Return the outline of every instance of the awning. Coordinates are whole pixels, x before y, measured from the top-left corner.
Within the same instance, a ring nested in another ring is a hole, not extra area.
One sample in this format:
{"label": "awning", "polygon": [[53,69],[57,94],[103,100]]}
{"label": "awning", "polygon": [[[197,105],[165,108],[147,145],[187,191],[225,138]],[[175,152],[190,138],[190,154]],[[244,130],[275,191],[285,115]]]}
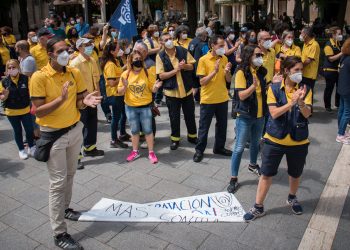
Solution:
{"label": "awning", "polygon": [[83,4],[83,0],[56,0],[52,3],[55,5],[70,5],[79,4]]}

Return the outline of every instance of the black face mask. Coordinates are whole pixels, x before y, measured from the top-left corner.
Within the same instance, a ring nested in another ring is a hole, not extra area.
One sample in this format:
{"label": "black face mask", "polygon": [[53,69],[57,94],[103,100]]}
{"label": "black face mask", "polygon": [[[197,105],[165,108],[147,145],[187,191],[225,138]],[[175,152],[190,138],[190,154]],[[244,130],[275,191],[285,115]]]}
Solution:
{"label": "black face mask", "polygon": [[134,67],[140,68],[143,67],[143,61],[139,60],[135,61],[133,61],[132,64],[133,68]]}
{"label": "black face mask", "polygon": [[249,41],[251,43],[256,44],[257,43],[257,39],[255,38],[249,38],[248,42]]}

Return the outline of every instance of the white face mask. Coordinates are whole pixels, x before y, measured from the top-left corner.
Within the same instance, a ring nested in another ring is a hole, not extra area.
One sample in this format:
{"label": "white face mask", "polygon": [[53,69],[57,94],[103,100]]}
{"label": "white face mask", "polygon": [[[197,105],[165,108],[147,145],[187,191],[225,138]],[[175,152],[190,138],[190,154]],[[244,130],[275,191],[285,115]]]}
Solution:
{"label": "white face mask", "polygon": [[90,56],[93,52],[94,47],[92,44],[91,46],[85,47],[84,52],[86,55]]}
{"label": "white face mask", "polygon": [[292,46],[293,42],[293,40],[291,39],[287,39],[286,38],[285,43],[288,47]]}
{"label": "white face mask", "polygon": [[337,35],[336,40],[338,41],[342,41],[343,39],[343,35]]}
{"label": "white face mask", "polygon": [[272,45],[272,41],[270,40],[266,40],[265,42],[264,40],[263,47],[266,49],[270,49]]}
{"label": "white face mask", "polygon": [[230,40],[234,40],[235,39],[235,35],[234,34],[230,34],[229,37]]}
{"label": "white face mask", "polygon": [[188,37],[188,35],[186,34],[182,34],[181,38],[184,40],[186,40]]}
{"label": "white face mask", "polygon": [[62,66],[67,66],[67,65],[69,61],[69,55],[67,51],[64,51],[58,55],[57,59],[57,63]]}
{"label": "white face mask", "polygon": [[37,43],[38,41],[38,37],[37,36],[33,36],[31,39],[31,40],[33,43]]}
{"label": "white face mask", "polygon": [[175,32],[173,31],[169,31],[169,33],[173,39]]}
{"label": "white face mask", "polygon": [[171,49],[174,47],[173,41],[171,40],[169,40],[164,44],[166,48]]}
{"label": "white face mask", "polygon": [[75,23],[74,19],[73,21],[72,19],[70,22],[71,25],[74,25]]}
{"label": "white face mask", "polygon": [[302,80],[302,72],[295,72],[297,73],[290,74],[289,77],[292,82],[299,84]]}
{"label": "white face mask", "polygon": [[220,48],[216,50],[215,51],[216,55],[221,56],[223,56],[225,53],[225,48]]}
{"label": "white face mask", "polygon": [[211,35],[212,37],[213,30],[212,32],[211,28],[207,27],[206,30],[208,33],[209,38]]}
{"label": "white face mask", "polygon": [[158,32],[154,32],[153,36],[157,38],[159,37],[159,32],[157,31]]}
{"label": "white face mask", "polygon": [[127,49],[126,47],[126,51],[125,49],[124,54],[129,54],[131,50],[129,46]]}
{"label": "white face mask", "polygon": [[299,37],[299,40],[302,42],[304,42],[304,38],[301,34]]}
{"label": "white face mask", "polygon": [[20,71],[16,68],[14,69],[8,69],[7,73],[8,71],[8,75],[12,76],[13,77],[17,76],[19,72]]}
{"label": "white face mask", "polygon": [[261,57],[256,57],[258,58],[254,58],[252,61],[254,65],[254,66],[259,67],[263,65],[263,58]]}
{"label": "white face mask", "polygon": [[119,49],[117,56],[118,57],[120,57],[124,55],[124,51],[121,49]]}

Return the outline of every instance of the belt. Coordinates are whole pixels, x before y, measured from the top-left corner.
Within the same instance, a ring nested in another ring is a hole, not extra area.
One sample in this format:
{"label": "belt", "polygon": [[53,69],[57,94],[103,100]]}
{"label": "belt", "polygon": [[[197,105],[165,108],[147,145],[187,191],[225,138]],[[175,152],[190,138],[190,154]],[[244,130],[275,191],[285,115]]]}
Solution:
{"label": "belt", "polygon": [[323,71],[328,72],[338,72],[338,69],[326,68],[324,68]]}

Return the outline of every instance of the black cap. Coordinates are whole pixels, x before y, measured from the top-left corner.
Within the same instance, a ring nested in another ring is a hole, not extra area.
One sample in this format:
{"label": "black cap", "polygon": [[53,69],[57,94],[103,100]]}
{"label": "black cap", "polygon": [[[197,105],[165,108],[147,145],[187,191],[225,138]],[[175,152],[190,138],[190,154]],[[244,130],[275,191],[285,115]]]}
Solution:
{"label": "black cap", "polygon": [[240,31],[241,32],[246,33],[244,32],[248,32],[248,28],[246,27],[242,27]]}
{"label": "black cap", "polygon": [[48,36],[50,36],[50,38],[54,36],[54,34],[52,34],[48,28],[42,27],[44,28],[39,29],[38,33],[37,31],[37,36],[39,37],[47,35]]}

